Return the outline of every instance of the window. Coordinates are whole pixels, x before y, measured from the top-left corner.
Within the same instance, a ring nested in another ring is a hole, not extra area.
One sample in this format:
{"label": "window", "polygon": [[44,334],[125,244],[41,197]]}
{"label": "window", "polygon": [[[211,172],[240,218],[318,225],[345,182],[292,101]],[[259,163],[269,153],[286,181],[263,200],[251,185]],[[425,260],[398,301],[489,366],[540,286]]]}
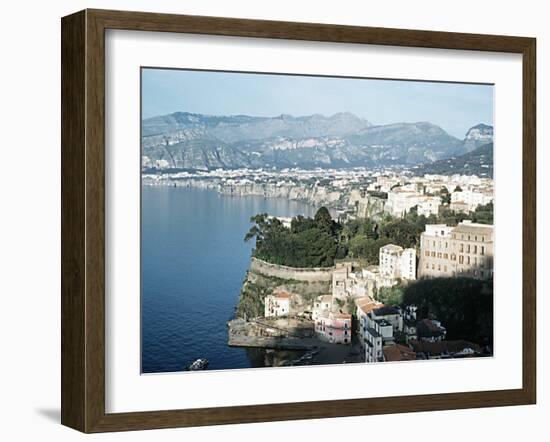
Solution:
{"label": "window", "polygon": [[429,257],[430,256],[430,252],[428,251],[426,251],[425,254],[425,256]]}
{"label": "window", "polygon": [[431,254],[432,257],[435,257],[435,252],[432,251]]}
{"label": "window", "polygon": [[470,246],[468,243],[467,248],[467,253],[470,253],[471,249],[470,250]]}
{"label": "window", "polygon": [[475,246],[474,244],[474,254],[477,254],[478,249],[476,244]]}
{"label": "window", "polygon": [[447,272],[447,267],[445,264],[444,269],[444,271]]}
{"label": "window", "polygon": [[464,245],[462,242],[460,245],[460,253],[463,253],[464,251]]}
{"label": "window", "polygon": [[467,264],[470,264],[470,256],[467,256]]}
{"label": "window", "polygon": [[446,253],[443,255],[444,259],[448,259],[448,254]]}
{"label": "window", "polygon": [[438,271],[441,271],[441,266],[442,265],[438,264]]}
{"label": "window", "polygon": [[438,253],[437,254],[437,258],[441,258],[442,257],[442,253],[440,252]]}
{"label": "window", "polygon": [[480,254],[483,255],[485,254],[485,247],[483,246],[481,246],[481,250]]}
{"label": "window", "polygon": [[426,269],[429,269],[429,263],[426,263]]}
{"label": "window", "polygon": [[465,256],[461,255],[459,257],[459,263],[462,264],[464,263],[464,257]]}

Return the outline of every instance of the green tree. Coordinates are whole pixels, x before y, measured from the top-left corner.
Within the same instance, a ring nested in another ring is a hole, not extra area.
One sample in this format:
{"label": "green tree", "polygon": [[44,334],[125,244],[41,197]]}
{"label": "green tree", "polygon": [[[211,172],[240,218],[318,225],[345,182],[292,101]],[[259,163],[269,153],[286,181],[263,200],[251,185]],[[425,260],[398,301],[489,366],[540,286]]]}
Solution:
{"label": "green tree", "polygon": [[443,186],[440,191],[440,196],[443,204],[447,204],[447,205],[451,203],[451,194],[447,188],[448,187]]}
{"label": "green tree", "polygon": [[418,309],[417,314],[419,319],[433,316],[440,320],[447,330],[447,339],[464,339],[483,345],[492,345],[493,339],[493,281],[482,281],[470,278],[437,278],[417,281],[407,286],[404,290],[403,302],[407,305],[416,305]]}
{"label": "green tree", "polygon": [[377,300],[381,302],[386,305],[402,305],[404,298],[404,289],[398,286],[392,287],[383,287],[379,288],[376,296]]}

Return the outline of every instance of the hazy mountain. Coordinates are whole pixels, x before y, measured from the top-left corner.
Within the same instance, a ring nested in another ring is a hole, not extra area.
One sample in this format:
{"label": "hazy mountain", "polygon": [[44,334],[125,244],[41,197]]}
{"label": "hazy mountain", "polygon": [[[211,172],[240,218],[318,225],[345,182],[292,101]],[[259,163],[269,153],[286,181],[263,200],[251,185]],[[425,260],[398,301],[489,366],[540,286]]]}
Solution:
{"label": "hazy mountain", "polygon": [[180,112],[142,120],[142,147],[145,167],[196,169],[258,167],[342,167],[426,163],[463,154],[473,145],[487,136],[488,126],[471,128],[464,140],[460,140],[446,133],[442,128],[427,122],[394,124],[373,126],[369,122],[350,113],[339,113],[331,116],[313,115],[298,117],[282,115],[276,117],[226,116],[213,116]]}
{"label": "hazy mountain", "polygon": [[350,113],[338,113],[329,117],[317,114],[300,117],[295,117],[285,114],[275,117],[254,117],[242,115],[230,116],[213,116],[180,112],[168,115],[150,118],[143,121],[143,136],[166,135],[184,130],[195,129],[205,130],[212,136],[226,142],[230,142],[255,140],[273,137],[283,137],[300,138],[324,135],[336,136],[354,132],[369,127],[369,122]]}
{"label": "hazy mountain", "polygon": [[478,147],[482,146],[489,143],[493,143],[493,127],[485,124],[479,124],[469,129],[465,137],[464,142],[464,147],[466,152],[472,151]]}
{"label": "hazy mountain", "polygon": [[493,151],[494,147],[492,142],[476,148],[468,153],[459,156],[437,161],[433,163],[420,165],[413,168],[416,174],[420,175],[427,174],[441,174],[445,175],[458,174],[483,176],[493,178]]}

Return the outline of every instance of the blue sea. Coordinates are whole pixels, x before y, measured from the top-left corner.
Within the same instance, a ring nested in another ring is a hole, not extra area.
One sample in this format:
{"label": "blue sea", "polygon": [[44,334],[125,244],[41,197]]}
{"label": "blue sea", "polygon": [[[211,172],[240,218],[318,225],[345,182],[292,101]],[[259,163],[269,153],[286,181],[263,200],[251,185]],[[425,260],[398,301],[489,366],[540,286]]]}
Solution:
{"label": "blue sea", "polygon": [[250,226],[250,217],[259,213],[281,216],[314,215],[314,208],[306,204],[277,198],[219,196],[216,191],[191,188],[142,186],[141,238],[141,289],[142,373],[151,373],[181,371],[197,358],[208,358],[208,369],[226,369],[264,366],[262,350],[228,347],[226,322],[233,318],[241,287],[249,265],[253,243],[245,243],[243,239]]}

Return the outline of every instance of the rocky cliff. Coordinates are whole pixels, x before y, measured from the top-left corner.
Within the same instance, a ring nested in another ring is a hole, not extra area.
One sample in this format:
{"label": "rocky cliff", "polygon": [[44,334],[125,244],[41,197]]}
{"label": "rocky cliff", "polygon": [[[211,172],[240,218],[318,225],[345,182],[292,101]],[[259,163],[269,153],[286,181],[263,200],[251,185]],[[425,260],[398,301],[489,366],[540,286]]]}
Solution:
{"label": "rocky cliff", "polygon": [[264,315],[264,297],[276,290],[284,290],[291,294],[291,315],[312,310],[314,300],[317,296],[331,293],[332,275],[332,268],[320,269],[298,269],[275,265],[253,258],[242,287],[236,313],[237,317],[253,318]]}

